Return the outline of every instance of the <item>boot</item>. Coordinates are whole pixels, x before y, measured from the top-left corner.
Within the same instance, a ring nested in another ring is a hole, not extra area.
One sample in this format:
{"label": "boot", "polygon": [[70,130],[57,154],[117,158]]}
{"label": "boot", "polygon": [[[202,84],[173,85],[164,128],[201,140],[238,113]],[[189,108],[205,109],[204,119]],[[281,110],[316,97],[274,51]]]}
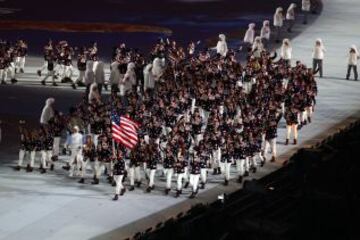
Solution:
{"label": "boot", "polygon": [[137,181],[139,182],[136,182],[137,187],[140,187],[141,185],[141,181]]}
{"label": "boot", "polygon": [[135,189],[135,187],[134,186],[130,186],[129,191],[134,191]]}
{"label": "boot", "polygon": [[37,74],[40,78],[41,76],[41,71],[39,70],[37,70]]}
{"label": "boot", "polygon": [[181,192],[182,191],[178,190],[177,189],[175,197],[178,198],[180,196]]}
{"label": "boot", "polygon": [[203,181],[200,185],[200,189],[205,189],[205,183]]}
{"label": "boot", "polygon": [[217,169],[218,171],[219,176],[221,173],[221,168],[219,166]]}
{"label": "boot", "polygon": [[74,90],[76,89],[76,86],[73,82],[71,85]]}
{"label": "boot", "polygon": [[273,156],[270,161],[271,162],[275,162],[276,160],[274,156]]}
{"label": "boot", "polygon": [[249,171],[245,171],[244,175],[245,177],[249,176]]}
{"label": "boot", "polygon": [[21,67],[20,69],[20,73],[24,73],[24,71]]}
{"label": "boot", "polygon": [[50,171],[53,171],[54,169],[54,164],[51,164],[50,167]]}
{"label": "boot", "polygon": [[111,185],[114,187],[116,186],[116,182],[114,180]]}
{"label": "boot", "polygon": [[285,145],[288,145],[289,143],[289,139],[286,139]]}
{"label": "boot", "polygon": [[256,173],[257,169],[256,167],[252,167],[252,173]]}
{"label": "boot", "polygon": [[95,185],[99,184],[99,179],[98,178],[94,178],[93,182],[91,184]]}
{"label": "boot", "polygon": [[19,171],[20,171],[21,167],[20,166],[16,166],[15,165],[14,170]]}
{"label": "boot", "polygon": [[52,84],[53,86],[57,86],[59,85],[55,82],[53,82]]}
{"label": "boot", "polygon": [[77,182],[83,184],[84,184],[84,178],[82,178]]}
{"label": "boot", "polygon": [[185,190],[189,185],[189,182],[186,182],[184,186]]}
{"label": "boot", "polygon": [[53,156],[52,159],[53,162],[58,161],[58,156]]}
{"label": "boot", "polygon": [[6,85],[7,84],[3,79],[1,82],[2,85]]}
{"label": "boot", "polygon": [[170,191],[170,189],[165,189],[165,195],[169,195],[168,194]]}
{"label": "boot", "polygon": [[77,85],[80,87],[84,87],[86,85],[82,82],[80,81],[76,83],[78,84]]}
{"label": "boot", "polygon": [[196,194],[197,193],[193,192],[192,193],[189,198],[191,199],[195,198]]}
{"label": "boot", "polygon": [[126,191],[126,190],[127,189],[123,188],[120,193],[120,196],[123,196]]}
{"label": "boot", "polygon": [[32,172],[33,170],[33,168],[29,165],[31,164],[28,164],[26,170],[26,172]]}
{"label": "boot", "polygon": [[309,123],[311,123],[311,117],[309,117],[307,118]]}
{"label": "boot", "polygon": [[150,193],[152,189],[153,188],[149,186],[146,190],[147,193]]}
{"label": "boot", "polygon": [[42,168],[40,171],[41,175],[42,174],[46,173],[46,169]]}
{"label": "boot", "polygon": [[240,176],[238,177],[238,181],[236,182],[241,183],[242,183],[243,179],[243,178],[244,177]]}
{"label": "boot", "polygon": [[45,86],[46,84],[44,80],[42,80],[41,83],[41,85]]}
{"label": "boot", "polygon": [[119,200],[118,199],[118,194],[115,194],[114,198],[112,199],[115,201]]}
{"label": "boot", "polygon": [[297,139],[294,139],[294,140],[293,144],[296,145],[297,143]]}
{"label": "boot", "polygon": [[226,186],[230,185],[229,184],[229,182],[226,178],[224,184]]}
{"label": "boot", "polygon": [[107,179],[108,183],[112,184],[111,183],[113,182],[113,178],[110,176],[108,176]]}
{"label": "boot", "polygon": [[66,164],[68,165],[62,167],[64,170],[69,171],[70,169],[70,165]]}
{"label": "boot", "polygon": [[217,169],[215,167],[213,170],[213,175],[216,175],[217,173]]}

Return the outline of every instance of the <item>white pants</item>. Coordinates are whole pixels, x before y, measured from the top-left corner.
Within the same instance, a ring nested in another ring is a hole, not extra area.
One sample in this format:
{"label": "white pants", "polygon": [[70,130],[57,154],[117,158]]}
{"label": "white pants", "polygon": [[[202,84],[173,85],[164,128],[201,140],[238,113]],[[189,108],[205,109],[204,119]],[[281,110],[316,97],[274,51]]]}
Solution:
{"label": "white pants", "polygon": [[114,175],[114,179],[116,183],[115,192],[115,194],[118,194],[116,195],[120,194],[121,190],[125,188],[124,187],[122,183],[122,182],[124,175]]}
{"label": "white pants", "polygon": [[113,176],[113,164],[114,166],[113,161],[109,161],[111,162],[105,162],[104,164],[107,170],[108,175],[111,177]]}
{"label": "white pants", "polygon": [[98,180],[100,178],[101,174],[101,172],[105,166],[106,165],[102,162],[100,162],[97,160],[93,163],[94,165],[95,172],[95,176]]}
{"label": "white pants", "polygon": [[39,70],[41,71],[39,72],[45,71],[43,70],[47,69],[48,63],[47,61],[44,61],[44,63]]}
{"label": "white pants", "polygon": [[41,159],[42,167],[45,169],[47,169],[49,165],[53,163],[52,158],[52,150],[42,150],[41,153]]}
{"label": "white pants", "polygon": [[155,177],[156,169],[149,169],[149,187],[153,187],[154,185],[154,181]]}
{"label": "white pants", "polygon": [[212,159],[211,164],[212,168],[216,168],[219,167],[219,163],[221,158],[221,149],[219,148],[217,149],[212,151],[211,161]]}
{"label": "white pants", "polygon": [[177,176],[177,190],[182,190],[182,181],[184,177],[184,173],[178,173]]}
{"label": "white pants", "polygon": [[236,162],[236,168],[239,175],[239,176],[243,176],[245,172],[245,161],[246,163],[245,159],[237,159]]}
{"label": "white pants", "polygon": [[248,172],[250,168],[250,157],[246,157],[245,160],[245,165],[244,163],[245,168],[245,172],[246,170]]}
{"label": "white pants", "polygon": [[225,179],[228,180],[230,179],[230,175],[231,163],[225,162],[220,162],[220,166],[221,170],[224,174]]}
{"label": "white pants", "polygon": [[76,171],[79,171],[81,165],[82,157],[82,151],[83,150],[75,148],[77,149],[71,149],[71,154],[69,162],[70,167],[70,171],[69,175],[70,177],[74,176],[75,169],[76,167]]}
{"label": "white pants", "polygon": [[24,158],[26,153],[30,153],[29,152],[22,149],[20,149],[19,152],[19,157],[18,166],[22,166]]}
{"label": "white pants", "polygon": [[166,189],[171,189],[172,175],[173,177],[174,169],[172,168],[168,169],[164,169],[164,172],[166,176]]}
{"label": "white pants", "polygon": [[265,145],[264,154],[267,154],[269,149],[270,146],[271,152],[273,157],[276,157],[277,156],[276,143],[276,138],[272,138],[274,139],[270,139],[265,141]]}
{"label": "white pants", "polygon": [[85,79],[85,71],[79,71],[79,75],[76,81],[76,82],[80,82],[84,83],[85,81],[84,77]]}
{"label": "white pants", "polygon": [[24,70],[25,64],[25,56],[21,57],[17,57],[16,60],[16,69],[20,69]]}
{"label": "white pants", "polygon": [[55,78],[54,77],[55,73],[54,70],[48,70],[47,74],[45,76],[42,81],[44,81],[45,82],[50,76],[51,78],[53,83],[54,81],[55,83]]}
{"label": "white pants", "polygon": [[193,192],[197,192],[199,180],[200,178],[200,174],[190,174],[190,185],[192,186],[192,190]]}
{"label": "white pants", "polygon": [[134,167],[136,166],[133,166],[129,168],[130,185],[133,186],[134,186],[135,180],[135,178],[137,182],[141,182],[140,166]]}
{"label": "white pants", "polygon": [[201,182],[205,184],[207,181],[207,169],[205,168],[201,168],[200,172]]}
{"label": "white pants", "polygon": [[54,137],[53,148],[53,155],[55,156],[59,156],[59,151],[60,153],[59,147],[60,149],[60,137]]}
{"label": "white pants", "polygon": [[298,137],[297,124],[292,124],[294,125],[287,125],[286,128],[287,128],[287,132],[286,139],[290,139],[291,135],[291,134],[293,131],[294,139],[297,139]]}

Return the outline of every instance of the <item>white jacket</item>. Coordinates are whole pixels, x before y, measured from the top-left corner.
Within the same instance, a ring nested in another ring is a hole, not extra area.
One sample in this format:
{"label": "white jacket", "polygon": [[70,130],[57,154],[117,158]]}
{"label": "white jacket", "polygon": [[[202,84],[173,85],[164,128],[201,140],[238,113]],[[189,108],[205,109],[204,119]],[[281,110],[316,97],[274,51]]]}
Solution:
{"label": "white jacket", "polygon": [[216,47],[217,54],[219,54],[224,57],[227,55],[228,49],[226,41],[226,38],[224,34],[220,34],[219,36],[219,40]]}
{"label": "white jacket", "polygon": [[155,80],[156,81],[160,79],[164,72],[165,64],[165,60],[164,58],[160,59],[161,58],[156,58],[153,60],[152,67],[152,74]]}
{"label": "white jacket", "polygon": [[95,75],[95,82],[98,84],[102,84],[106,81],[105,80],[104,63],[100,61],[99,61],[97,65],[96,64]]}
{"label": "white jacket", "polygon": [[248,28],[245,34],[243,42],[253,44],[255,35],[255,29],[254,31],[255,25],[254,23],[250,23],[248,26]]}
{"label": "white jacket", "polygon": [[261,37],[257,36],[259,37],[256,37],[252,46],[252,49],[253,55],[255,58],[259,58],[261,57],[261,53],[264,49],[264,47],[261,40]]}
{"label": "white jacket", "polygon": [[276,10],[276,11],[273,18],[273,25],[276,27],[282,27],[283,25],[283,20],[284,20],[282,12],[284,10],[280,7],[279,6]]}
{"label": "white jacket", "polygon": [[89,60],[88,60],[86,64],[85,79],[85,84],[88,85],[94,83],[95,79],[95,76],[93,70],[93,61]]}
{"label": "white jacket", "polygon": [[111,85],[118,85],[120,80],[120,73],[118,68],[119,64],[117,61],[113,61],[115,62],[111,63],[111,70],[109,78],[109,81]]}
{"label": "white jacket", "polygon": [[348,64],[351,65],[352,65],[356,66],[358,62],[358,60],[360,56],[358,51],[356,47],[357,46],[352,45],[354,46],[350,46],[352,47],[350,48],[354,50],[354,52],[349,52]]}
{"label": "white jacket", "polygon": [[54,98],[48,98],[44,107],[41,114],[40,121],[41,124],[48,124],[48,122],[54,115],[54,111],[51,105],[55,102]]}
{"label": "white jacket", "polygon": [[83,145],[83,135],[81,133],[77,132],[76,132],[72,134],[71,134],[68,144],[70,147],[70,149],[75,150],[81,150]]}
{"label": "white jacket", "polygon": [[263,25],[261,29],[260,36],[261,38],[269,40],[270,38],[271,31],[269,23],[269,20],[265,20],[263,23]]}
{"label": "white jacket", "polygon": [[152,73],[152,64],[150,63],[146,65],[143,70],[144,80],[144,91],[146,91],[148,89],[153,89],[155,84],[155,82],[154,77]]}
{"label": "white jacket", "polygon": [[312,58],[315,59],[321,60],[324,59],[324,54],[326,51],[321,40],[322,39],[318,39],[316,40],[320,42],[320,45],[315,45],[314,50],[313,48]]}
{"label": "white jacket", "polygon": [[287,20],[295,20],[295,12],[296,4],[292,3],[287,10],[286,17]]}
{"label": "white jacket", "polygon": [[311,1],[309,0],[302,0],[302,10],[305,11],[310,11],[311,5]]}
{"label": "white jacket", "polygon": [[[281,45],[280,55],[282,59],[287,60],[291,60],[292,58],[292,48],[288,39],[284,39],[283,42],[282,47]],[[285,45],[285,42],[288,42],[288,45]]]}

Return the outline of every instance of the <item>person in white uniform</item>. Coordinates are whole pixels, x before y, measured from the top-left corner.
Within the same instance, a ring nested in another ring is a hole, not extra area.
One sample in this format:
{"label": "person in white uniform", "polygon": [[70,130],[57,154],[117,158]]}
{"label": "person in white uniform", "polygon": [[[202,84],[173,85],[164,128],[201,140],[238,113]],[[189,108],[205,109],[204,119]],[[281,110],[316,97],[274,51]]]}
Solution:
{"label": "person in white uniform", "polygon": [[346,79],[349,80],[351,72],[351,70],[353,70],[354,76],[354,80],[356,81],[358,80],[357,63],[360,56],[357,47],[354,45],[353,44],[350,48],[349,52],[348,61],[348,67],[347,72]]}

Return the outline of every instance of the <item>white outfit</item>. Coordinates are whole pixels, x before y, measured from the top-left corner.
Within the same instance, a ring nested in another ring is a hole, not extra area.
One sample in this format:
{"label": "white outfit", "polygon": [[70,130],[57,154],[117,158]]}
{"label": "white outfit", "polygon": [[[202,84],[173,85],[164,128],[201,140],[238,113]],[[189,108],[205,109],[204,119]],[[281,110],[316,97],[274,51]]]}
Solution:
{"label": "white outfit", "polygon": [[[289,41],[286,39],[285,38],[281,47],[280,54],[281,58],[285,60],[291,60],[292,58],[292,48]],[[288,45],[285,44],[287,41]]]}
{"label": "white outfit", "polygon": [[263,23],[263,25],[260,32],[260,37],[263,39],[269,40],[270,38],[271,30],[269,25],[269,21],[267,20],[266,19]]}
{"label": "white outfit", "polygon": [[326,50],[323,45],[321,40],[319,38],[318,41],[320,41],[321,44],[319,45],[315,45],[312,55],[312,58],[315,59],[323,60],[324,58],[324,54],[326,51]]}
{"label": "white outfit", "polygon": [[302,10],[308,12],[310,11],[311,7],[311,0],[302,0]]}
{"label": "white outfit", "polygon": [[295,20],[295,12],[296,4],[292,3],[287,10],[286,16],[286,20]]}
{"label": "white outfit", "polygon": [[152,73],[152,64],[150,63],[144,67],[143,73],[144,77],[144,91],[146,91],[148,89],[154,89],[155,82],[154,77]]}
{"label": "white outfit", "polygon": [[248,28],[246,32],[243,40],[245,44],[246,43],[253,44],[255,35],[255,25],[254,23],[250,23],[248,26]]}
{"label": "white outfit", "polygon": [[99,61],[96,66],[94,74],[95,74],[95,82],[98,84],[104,84],[105,80],[105,77],[104,66],[103,62]]}
{"label": "white outfit", "polygon": [[90,85],[95,82],[95,76],[93,70],[93,61],[89,60],[90,61],[87,61],[86,65],[86,69],[84,79],[85,85]]}
{"label": "white outfit", "polygon": [[165,64],[165,60],[164,58],[160,59],[161,58],[156,58],[153,60],[152,67],[151,71],[155,81],[158,81],[162,76],[164,72]]}
{"label": "white outfit", "polygon": [[48,98],[44,107],[41,114],[40,121],[41,124],[48,124],[48,122],[54,115],[54,111],[51,105],[53,104],[55,100],[52,98]]}
{"label": "white outfit", "polygon": [[283,9],[280,7],[279,6],[276,10],[276,11],[273,18],[273,25],[276,27],[282,27],[283,25],[283,20],[284,20],[282,12]]}
{"label": "white outfit", "polygon": [[224,34],[220,34],[219,36],[219,40],[216,47],[217,54],[219,54],[224,57],[227,55],[228,49],[226,41],[226,38]]}
{"label": "white outfit", "polygon": [[135,68],[135,64],[131,62],[127,64],[127,70],[124,76],[124,77],[120,83],[119,90],[120,88],[120,95],[123,96],[124,96],[127,91],[131,91],[132,90],[132,86],[136,85],[136,79]]}
{"label": "white outfit", "polygon": [[[75,168],[76,166],[80,166],[82,159],[82,154],[83,140],[83,136],[81,133],[77,132],[76,132],[72,134],[69,139],[69,142],[67,142],[67,145],[70,146],[71,152],[71,154],[69,162],[70,168],[70,172],[69,176],[72,177],[74,174]],[[77,163],[74,162],[76,161]]]}

